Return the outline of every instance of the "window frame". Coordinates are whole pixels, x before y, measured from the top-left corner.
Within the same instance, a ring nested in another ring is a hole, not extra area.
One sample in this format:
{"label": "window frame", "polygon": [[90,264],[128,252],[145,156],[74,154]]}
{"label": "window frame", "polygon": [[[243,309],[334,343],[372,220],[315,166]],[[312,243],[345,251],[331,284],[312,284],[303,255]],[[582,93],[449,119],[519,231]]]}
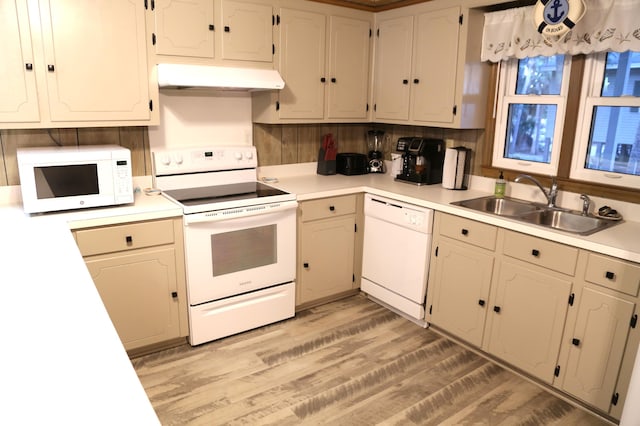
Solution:
{"label": "window frame", "polygon": [[624,188],[636,189],[640,187],[640,176],[637,176],[615,172],[589,169],[585,167],[587,151],[589,147],[589,141],[592,129],[591,129],[595,108],[599,106],[613,106],[640,107],[640,97],[630,96],[615,97],[611,96],[601,96],[601,89],[606,69],[606,52],[586,55],[578,115],[576,126],[576,133],[570,171],[569,178],[578,181],[608,185]]}
{"label": "window frame", "polygon": [[[569,178],[572,155],[577,142],[575,138],[580,97],[578,96],[581,92],[585,67],[586,55],[581,54],[572,57],[571,74],[569,85],[569,92],[575,95],[568,98],[559,168],[556,179],[561,190],[578,194],[582,193],[597,197],[640,204],[640,191],[608,184],[601,184],[593,182],[585,182]],[[496,129],[496,121],[497,99],[500,69],[500,63],[491,63],[491,78],[489,84],[489,93],[493,94],[488,98],[487,110],[493,112],[486,114],[484,137],[477,135],[481,156],[480,176],[496,180],[502,170],[506,179],[510,182],[518,175],[526,171],[520,170],[500,169],[492,166],[492,160]],[[552,179],[547,175],[537,175],[532,173],[544,186],[550,185]]]}
{"label": "window frame", "polygon": [[[518,74],[519,58],[514,58],[499,63],[498,82],[498,87],[496,98],[495,131],[492,158],[492,167],[500,169],[507,169],[537,174],[556,175],[558,171],[565,121],[572,60],[571,56],[564,55],[563,74],[560,92],[558,95],[515,95]],[[504,158],[505,147],[507,143],[507,132],[509,121],[509,107],[513,104],[521,104],[556,105],[556,114],[551,155],[549,164],[519,159]]]}

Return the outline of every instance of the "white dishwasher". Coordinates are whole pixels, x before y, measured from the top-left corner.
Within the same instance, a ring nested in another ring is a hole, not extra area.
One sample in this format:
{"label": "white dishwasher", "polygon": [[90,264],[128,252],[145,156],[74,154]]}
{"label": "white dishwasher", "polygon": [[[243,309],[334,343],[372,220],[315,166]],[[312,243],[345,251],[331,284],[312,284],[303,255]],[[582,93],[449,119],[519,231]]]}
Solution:
{"label": "white dishwasher", "polygon": [[425,315],[425,303],[430,252],[432,236],[433,210],[366,193],[364,207],[365,219],[362,276],[361,289],[373,300],[381,303],[426,328]]}

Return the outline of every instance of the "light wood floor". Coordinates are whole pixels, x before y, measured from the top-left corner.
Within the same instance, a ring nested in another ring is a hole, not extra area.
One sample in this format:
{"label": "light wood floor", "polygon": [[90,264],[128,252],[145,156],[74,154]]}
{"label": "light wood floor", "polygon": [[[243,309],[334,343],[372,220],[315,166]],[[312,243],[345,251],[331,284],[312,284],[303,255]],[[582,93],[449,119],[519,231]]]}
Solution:
{"label": "light wood floor", "polygon": [[481,425],[598,425],[606,423],[542,390],[536,386],[429,330],[425,330],[359,295],[298,313],[296,318],[192,348],[186,345],[131,360],[163,425],[199,425],[256,424],[291,425],[307,424],[356,425],[468,424]]}

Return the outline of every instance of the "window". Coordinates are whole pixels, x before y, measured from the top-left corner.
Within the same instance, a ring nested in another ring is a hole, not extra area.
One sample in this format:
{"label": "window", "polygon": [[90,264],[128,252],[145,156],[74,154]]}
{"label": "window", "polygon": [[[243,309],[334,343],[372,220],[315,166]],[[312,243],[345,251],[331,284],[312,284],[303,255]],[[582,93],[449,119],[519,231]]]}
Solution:
{"label": "window", "polygon": [[512,59],[501,65],[496,130],[496,138],[494,144],[493,167],[522,170],[534,173],[553,175],[557,173],[567,94],[571,59],[562,55],[542,56],[520,59]]}
{"label": "window", "polygon": [[586,60],[575,146],[570,176],[573,179],[583,180],[619,186],[636,188],[640,187],[640,115],[638,111],[640,104],[640,53],[627,51],[622,53],[614,52],[589,55]]}

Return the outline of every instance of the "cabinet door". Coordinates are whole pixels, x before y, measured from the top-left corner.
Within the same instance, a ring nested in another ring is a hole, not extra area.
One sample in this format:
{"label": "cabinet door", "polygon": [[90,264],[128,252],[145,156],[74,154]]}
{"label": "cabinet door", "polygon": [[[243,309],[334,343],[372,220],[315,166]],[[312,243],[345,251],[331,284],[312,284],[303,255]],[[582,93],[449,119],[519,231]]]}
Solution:
{"label": "cabinet door", "polygon": [[174,248],[160,248],[121,254],[107,255],[85,258],[86,264],[120,338],[127,350],[179,337],[180,331],[178,297],[173,297],[172,293],[177,292],[177,284],[175,258],[176,254]]}
{"label": "cabinet door", "polygon": [[413,15],[381,21],[378,26],[377,33],[378,38],[376,52],[374,100],[375,106],[375,118],[380,119],[409,120],[409,106],[411,63],[413,32]]}
{"label": "cabinet door", "polygon": [[298,305],[353,289],[353,281],[354,239],[355,215],[346,216],[304,223],[301,230],[301,256],[299,260],[303,265],[302,272],[298,279]]}
{"label": "cabinet door", "polygon": [[488,299],[494,263],[494,257],[483,250],[453,243],[442,237],[438,243],[436,254],[432,266],[434,268],[433,279],[429,284],[431,317],[430,322],[476,346],[480,346],[482,341],[488,304]]}
{"label": "cabinet door", "polygon": [[369,59],[370,27],[369,22],[345,17],[331,16],[329,22],[330,43],[329,48],[329,63],[326,118],[346,118],[363,119],[367,117],[367,101],[369,82]]}
{"label": "cabinet door", "polygon": [[154,10],[156,39],[155,50],[156,54],[208,58],[214,58],[214,11],[213,0],[155,0],[155,12]]}
{"label": "cabinet door", "polygon": [[324,84],[320,79],[326,79],[325,72],[325,53],[326,17],[321,14],[288,9],[281,9],[281,31],[280,35],[281,57],[280,72],[285,82],[285,88],[280,91],[280,118],[295,118],[322,119],[324,111]]}
{"label": "cabinet door", "polygon": [[459,6],[439,11],[422,14],[416,18],[416,25],[412,64],[411,120],[451,123],[454,117],[453,111],[455,95],[458,48],[460,25],[459,21],[460,11]]}
{"label": "cabinet door", "polygon": [[0,111],[0,122],[39,122],[39,113],[31,38],[27,7],[25,1],[3,0],[0,4],[0,38],[3,44],[2,60],[0,62]]}
{"label": "cabinet door", "polygon": [[149,76],[147,70],[144,6],[143,2],[136,0],[97,0],[93,1],[61,0],[39,0],[44,47],[47,90],[52,121],[73,121],[148,120],[150,116],[149,105]]}
{"label": "cabinet door", "polygon": [[629,330],[629,324],[634,308],[634,304],[620,298],[586,287],[582,292],[575,329],[571,338],[571,346],[562,388],[566,391],[608,413],[618,376],[618,374]]}
{"label": "cabinet door", "polygon": [[488,351],[502,359],[548,383],[552,383],[568,308],[568,300],[573,282],[545,274],[537,269],[531,269],[505,261],[501,265],[495,290],[489,308],[492,312],[488,320]]}
{"label": "cabinet door", "polygon": [[222,7],[223,26],[222,31],[222,58],[227,59],[267,62],[272,62],[272,51],[273,47],[272,36],[272,20],[273,14],[271,5],[257,4],[234,0],[223,0]]}

